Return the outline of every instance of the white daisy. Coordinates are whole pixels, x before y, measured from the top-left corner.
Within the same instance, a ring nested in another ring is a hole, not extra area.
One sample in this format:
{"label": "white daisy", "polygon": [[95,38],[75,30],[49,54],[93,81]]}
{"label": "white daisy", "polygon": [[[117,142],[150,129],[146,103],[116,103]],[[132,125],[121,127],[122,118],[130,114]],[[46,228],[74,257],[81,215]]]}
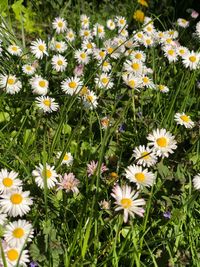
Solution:
{"label": "white daisy", "polygon": [[124,70],[128,72],[132,73],[136,75],[140,75],[143,71],[143,65],[141,61],[135,60],[126,60],[124,63]]}
{"label": "white daisy", "polygon": [[186,47],[182,46],[178,46],[177,48],[176,46],[176,51],[178,55],[182,57],[186,56],[189,52],[189,49]]}
{"label": "white daisy", "polygon": [[83,39],[82,46],[81,44],[82,49],[86,51],[88,55],[93,53],[93,49],[97,48],[96,47],[95,43],[94,43],[89,40],[85,39],[84,41]]}
{"label": "white daisy", "polygon": [[62,33],[66,30],[67,26],[67,22],[62,18],[58,17],[57,19],[56,17],[52,23],[53,30],[54,29],[55,29],[57,34]]}
{"label": "white daisy", "polygon": [[117,27],[122,28],[124,28],[126,25],[126,19],[125,18],[121,16],[117,16],[115,19],[115,24],[116,22]]}
{"label": "white daisy", "polygon": [[81,29],[79,35],[80,33],[80,36],[84,39],[89,39],[87,40],[92,39],[92,32],[88,29]]}
{"label": "white daisy", "polygon": [[96,23],[93,28],[93,36],[98,36],[99,39],[103,39],[105,37],[105,33],[104,26],[97,23]]}
{"label": "white daisy", "polygon": [[22,186],[22,181],[19,179],[17,179],[18,173],[17,173],[13,171],[8,172],[8,170],[6,169],[1,169],[0,172],[0,193],[3,194],[8,192],[14,189],[16,189],[21,186]]}
{"label": "white daisy", "polygon": [[117,206],[118,207],[114,209],[117,211],[122,210],[124,211],[124,216],[123,216],[125,224],[128,220],[128,215],[129,215],[134,218],[136,214],[142,217],[145,211],[141,206],[145,205],[145,200],[143,199],[137,199],[137,198],[139,194],[138,192],[132,191],[131,187],[130,187],[127,185],[122,186],[122,188],[117,184],[113,189],[111,195],[116,200],[115,203]]}
{"label": "white daisy", "polygon": [[25,240],[26,242],[30,242],[33,237],[33,229],[32,225],[28,222],[24,220],[19,219],[18,221],[8,222],[10,223],[5,226],[4,236],[5,240],[8,244],[9,246],[14,247],[23,247],[24,243],[25,245]]}
{"label": "white daisy", "polygon": [[88,29],[89,27],[89,25],[90,19],[87,15],[83,14],[80,16],[81,24],[81,28],[84,29]]}
{"label": "white daisy", "polygon": [[8,50],[8,51],[11,55],[20,56],[22,54],[22,50],[19,46],[15,45],[10,45],[7,50]]}
{"label": "white daisy", "polygon": [[110,65],[109,61],[105,60],[104,62],[103,60],[102,67],[102,72],[106,72],[106,73],[110,71],[112,68],[111,63]]}
{"label": "white daisy", "polygon": [[36,69],[33,65],[27,64],[26,64],[22,66],[22,70],[25,74],[29,75],[33,75],[35,73]]}
{"label": "white daisy", "polygon": [[177,147],[177,143],[174,136],[169,132],[166,131],[166,129],[155,129],[157,130],[153,130],[153,133],[148,135],[147,138],[150,142],[148,145],[151,146],[153,146],[153,150],[154,150],[157,156],[161,156],[162,158],[167,157],[169,157],[169,154],[172,154]]}
{"label": "white daisy", "polygon": [[65,71],[65,70],[67,66],[67,62],[65,58],[66,57],[64,57],[61,55],[54,55],[52,58],[52,68],[58,72],[61,72]]}
{"label": "white daisy", "polygon": [[196,33],[199,38],[200,38],[200,20],[196,25]]}
{"label": "white daisy", "polygon": [[125,174],[126,178],[130,180],[130,182],[136,183],[138,189],[145,187],[149,187],[153,185],[155,181],[155,176],[152,172],[148,172],[148,169],[144,169],[140,166],[134,165],[130,165],[132,166],[128,166],[125,170],[126,172]]}
{"label": "white daisy", "polygon": [[59,106],[55,101],[55,99],[47,96],[39,96],[41,97],[36,97],[36,104],[43,112],[47,113],[51,113],[53,111],[57,111],[59,107]]}
{"label": "white daisy", "polygon": [[63,41],[54,41],[52,45],[52,49],[55,51],[59,53],[64,53],[67,49],[67,44]]}
{"label": "white daisy", "polygon": [[198,175],[195,175],[192,182],[193,182],[193,185],[196,190],[200,190],[200,173],[196,174]]}
{"label": "white daisy", "polygon": [[45,79],[38,75],[35,76],[30,79],[30,84],[32,88],[34,94],[42,95],[46,95],[48,91],[48,88],[49,82]]}
{"label": "white daisy", "polygon": [[178,59],[176,51],[176,49],[171,46],[165,46],[161,49],[163,49],[165,56],[168,59],[169,63],[174,62],[176,62]]}
{"label": "white daisy", "polygon": [[145,168],[145,166],[149,167],[155,165],[157,161],[157,157],[152,150],[148,147],[143,146],[139,145],[141,146],[135,148],[133,151],[133,155],[136,159],[136,164],[143,165]]}
{"label": "white daisy", "polygon": [[20,80],[18,80],[18,79],[15,75],[11,75],[12,74],[8,75],[0,75],[0,88],[3,88],[4,91],[9,94],[13,94],[17,93],[21,90],[22,86],[22,84]]}
{"label": "white daisy", "polygon": [[189,21],[186,20],[182,18],[179,18],[177,21],[177,23],[180,27],[185,28],[189,27]]}
{"label": "white daisy", "polygon": [[116,26],[113,20],[112,19],[108,19],[106,23],[107,28],[110,30],[114,30]]}
{"label": "white daisy", "polygon": [[[17,247],[14,247],[6,246],[5,250],[4,248],[4,253],[7,265],[7,267],[23,266],[23,267],[28,265],[26,264],[30,261],[29,260],[28,250],[23,250],[21,254],[21,248]],[[4,259],[0,258],[0,263],[3,264],[3,260]],[[17,264],[18,262],[19,259],[19,264]]]}
{"label": "white daisy", "polygon": [[99,88],[103,88],[108,89],[112,88],[114,84],[111,77],[109,77],[111,76],[105,73],[102,73],[99,77],[95,78],[95,82]]}
{"label": "white daisy", "polygon": [[152,78],[147,77],[149,76],[143,75],[142,75],[140,79],[141,83],[142,83],[142,87],[151,88],[155,88],[155,85],[151,79]]}
{"label": "white daisy", "polygon": [[185,67],[191,69],[189,70],[194,70],[198,68],[199,68],[200,58],[200,53],[196,53],[193,51],[190,52],[181,58],[183,58],[183,64]]}
{"label": "white daisy", "polygon": [[184,113],[176,113],[175,116],[175,121],[178,123],[176,124],[183,125],[187,128],[193,128],[195,125],[193,121],[191,120],[190,116],[189,116]]}
{"label": "white daisy", "polygon": [[88,64],[90,59],[87,52],[79,49],[80,50],[76,50],[75,53],[75,57],[79,65],[80,64],[84,64],[84,65]]}
{"label": "white daisy", "polygon": [[30,47],[31,51],[34,55],[36,58],[41,59],[43,58],[44,54],[48,56],[46,43],[40,39],[36,39],[38,40],[32,42]]}
{"label": "white daisy", "polygon": [[79,93],[79,91],[80,91],[83,84],[79,78],[75,76],[75,77],[68,78],[61,82],[61,87],[62,91],[63,91],[67,94],[71,95]]}
{"label": "white daisy", "polygon": [[93,54],[94,52],[94,58],[98,60],[99,61],[103,61],[105,58],[107,54],[107,52],[105,50],[97,49],[98,48],[94,49]]}
{"label": "white daisy", "polygon": [[75,34],[73,30],[72,29],[68,29],[66,33],[66,37],[67,41],[72,42],[75,40]]}
{"label": "white daisy", "polygon": [[130,56],[131,60],[136,61],[140,61],[138,62],[142,61],[140,62],[145,62],[146,58],[146,55],[143,51],[139,50],[132,50],[132,53],[131,51]]}
{"label": "white daisy", "polygon": [[1,197],[0,201],[0,205],[2,209],[2,212],[6,213],[10,216],[14,217],[19,216],[21,217],[22,216],[30,211],[30,205],[34,204],[33,203],[32,199],[29,196],[30,192],[28,191],[23,192],[22,189],[23,188],[18,188],[9,192],[6,194],[2,194]]}
{"label": "white daisy", "polygon": [[163,93],[168,93],[169,92],[169,88],[166,86],[162,84],[157,84],[159,85],[156,85],[157,90]]}
{"label": "white daisy", "polygon": [[45,185],[45,179],[48,186],[46,187],[50,189],[53,188],[57,182],[57,179],[58,175],[55,170],[54,168],[56,167],[52,166],[51,166],[47,164],[46,163],[46,168],[41,164],[38,165],[40,166],[36,166],[36,169],[32,171],[32,175],[35,177],[35,181],[39,188],[43,189]]}
{"label": "white daisy", "polygon": [[83,97],[83,105],[87,108],[91,109],[95,109],[96,108],[98,104],[97,99],[97,97],[95,93],[89,90],[87,94]]}
{"label": "white daisy", "polygon": [[[64,155],[64,156],[61,163],[62,165],[71,166],[73,163],[73,157],[70,152],[66,152]],[[62,152],[60,151],[61,152],[57,152],[57,158],[59,159],[61,156]]]}
{"label": "white daisy", "polygon": [[141,79],[137,76],[136,76],[131,73],[132,74],[128,74],[124,73],[122,77],[124,82],[126,83],[126,85],[132,89],[137,89],[142,86]]}

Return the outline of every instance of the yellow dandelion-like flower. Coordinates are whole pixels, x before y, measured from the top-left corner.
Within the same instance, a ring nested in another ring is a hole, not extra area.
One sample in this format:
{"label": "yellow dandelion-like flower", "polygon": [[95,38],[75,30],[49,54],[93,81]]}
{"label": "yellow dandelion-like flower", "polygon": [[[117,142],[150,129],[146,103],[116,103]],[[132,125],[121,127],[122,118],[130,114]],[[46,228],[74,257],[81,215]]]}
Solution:
{"label": "yellow dandelion-like flower", "polygon": [[143,11],[141,10],[136,10],[133,15],[133,19],[135,19],[137,21],[142,23],[144,21],[145,15]]}

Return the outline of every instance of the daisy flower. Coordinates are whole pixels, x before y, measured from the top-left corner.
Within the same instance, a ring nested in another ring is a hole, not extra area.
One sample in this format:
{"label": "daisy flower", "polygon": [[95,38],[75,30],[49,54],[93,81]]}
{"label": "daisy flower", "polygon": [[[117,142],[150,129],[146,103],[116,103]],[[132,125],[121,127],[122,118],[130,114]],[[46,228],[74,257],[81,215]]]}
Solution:
{"label": "daisy flower", "polygon": [[189,27],[189,21],[186,20],[182,18],[179,18],[177,21],[177,23],[180,27],[185,28]]}
{"label": "daisy flower", "polygon": [[153,133],[148,135],[147,138],[150,142],[148,145],[151,146],[153,146],[153,149],[157,156],[161,156],[162,158],[167,157],[169,157],[169,154],[172,154],[177,147],[177,143],[174,136],[169,132],[166,131],[166,129],[155,129],[157,130],[153,130]]}
{"label": "daisy flower", "polygon": [[194,70],[198,68],[199,67],[200,57],[200,53],[196,53],[193,51],[190,52],[181,58],[183,58],[183,64],[185,67],[191,69],[189,70]]}
{"label": "daisy flower", "polygon": [[87,108],[91,109],[95,109],[96,108],[98,104],[97,99],[97,97],[95,93],[89,90],[88,89],[88,93],[85,95],[84,96],[83,101],[83,105]]}
{"label": "daisy flower", "polygon": [[33,75],[35,73],[36,69],[33,65],[27,64],[23,65],[22,68],[23,73],[24,73],[28,75]]}
{"label": "daisy flower", "polygon": [[30,84],[32,88],[34,94],[45,95],[47,94],[48,90],[48,88],[49,82],[45,79],[38,75],[36,75],[30,79]]}
{"label": "daisy flower", "polygon": [[116,201],[115,200],[115,204],[118,206],[115,209],[115,211],[123,210],[124,212],[124,217],[123,215],[124,223],[127,223],[129,215],[134,218],[136,214],[142,217],[145,211],[141,206],[145,205],[145,200],[143,199],[137,199],[139,194],[138,192],[132,191],[130,186],[126,185],[125,185],[121,187],[117,184],[113,189],[111,195]]}
{"label": "daisy flower", "polygon": [[116,22],[117,27],[122,28],[124,28],[126,25],[126,19],[125,18],[121,16],[117,16],[115,19],[115,24]]}
{"label": "daisy flower", "polygon": [[103,39],[105,37],[105,33],[104,26],[97,23],[96,23],[93,28],[93,36],[98,36],[99,39]]}
{"label": "daisy flower", "polygon": [[139,42],[142,44],[147,48],[152,47],[155,43],[153,38],[149,36],[145,35],[141,41]]}
{"label": "daisy flower", "polygon": [[[67,166],[71,166],[73,163],[73,157],[70,152],[66,152],[62,160],[61,165],[65,165],[64,164]],[[60,151],[58,152],[57,153],[57,158],[58,160],[61,156],[62,152]]]}
{"label": "daisy flower", "polygon": [[7,214],[2,212],[1,208],[0,211],[0,226],[4,226],[5,222],[6,224],[7,218]]}
{"label": "daisy flower", "polygon": [[0,172],[0,193],[3,194],[8,192],[14,189],[16,189],[21,186],[22,186],[22,181],[19,179],[17,179],[18,173],[14,172],[15,171],[8,172],[8,170],[6,169],[1,169]]}
{"label": "daisy flower", "polygon": [[11,55],[20,56],[22,54],[22,50],[19,46],[15,45],[10,45],[7,50],[8,50],[8,51]]}
{"label": "daisy flower", "polygon": [[131,54],[130,55],[131,60],[135,61],[144,62],[145,62],[146,58],[146,56],[144,52],[140,50],[132,50]]}
{"label": "daisy flower", "polygon": [[190,116],[189,116],[184,113],[176,113],[175,116],[175,121],[178,123],[176,124],[183,125],[187,128],[193,128],[195,125],[193,121],[191,120]]}
{"label": "daisy flower", "polygon": [[176,51],[176,49],[170,46],[165,46],[161,49],[163,49],[165,56],[168,59],[169,63],[174,62],[176,62],[178,59]]}
{"label": "daisy flower", "polygon": [[[95,174],[96,170],[97,172],[98,161],[95,162],[94,160],[92,161],[88,164],[87,165],[87,171],[88,177],[89,177]],[[103,162],[100,169],[100,173],[102,174],[104,172],[108,170],[108,169]]]}
{"label": "daisy flower", "polygon": [[94,49],[93,54],[94,52],[94,58],[98,60],[99,61],[103,61],[105,58],[107,54],[107,52],[105,50],[97,49],[98,48]]}
{"label": "daisy flower", "polygon": [[57,190],[62,190],[62,189],[66,191],[67,193],[71,191],[76,194],[80,193],[79,192],[78,186],[80,183],[81,182],[77,179],[75,177],[73,173],[68,173],[70,174],[65,173],[63,177],[60,174],[59,176],[60,182],[56,184],[58,185],[58,186]]}
{"label": "daisy flower", "polygon": [[179,33],[177,33],[179,32],[175,30],[171,30],[171,29],[167,31],[167,35],[168,33],[170,37],[174,39],[178,38]]}
{"label": "daisy flower", "polygon": [[73,73],[75,76],[79,77],[83,75],[84,71],[84,65],[82,64],[78,65],[77,65],[74,70]]}
{"label": "daisy flower", "polygon": [[110,71],[112,68],[111,63],[110,65],[109,61],[105,60],[104,62],[103,60],[102,67],[102,72],[106,72],[106,73]]}
{"label": "daisy flower", "polygon": [[48,56],[46,43],[40,39],[36,39],[38,40],[32,42],[30,47],[31,51],[34,55],[36,58],[41,59],[43,58],[44,54]]}
{"label": "daisy flower", "polygon": [[80,91],[83,84],[79,78],[75,76],[75,77],[68,78],[61,82],[61,87],[62,91],[63,91],[67,94],[71,95],[76,94]]}
{"label": "daisy flower", "polygon": [[193,182],[193,185],[196,190],[200,190],[200,173],[196,174],[198,175],[195,175],[192,182]]}
{"label": "daisy flower", "polygon": [[176,51],[179,56],[183,57],[187,55],[188,55],[189,51],[188,48],[187,48],[183,46],[178,46],[177,48],[176,46]]}
{"label": "daisy flower", "polygon": [[66,61],[65,57],[64,57],[61,55],[54,55],[52,58],[52,68],[58,72],[62,72],[66,69],[67,65],[67,61]]}
{"label": "daisy flower", "polygon": [[81,28],[84,29],[88,29],[89,27],[89,23],[90,19],[87,15],[83,14],[80,16],[81,24]]}
{"label": "daisy flower", "polygon": [[54,41],[52,45],[52,49],[59,53],[64,53],[67,49],[67,44],[63,41]]}
{"label": "daisy flower", "polygon": [[118,32],[119,36],[125,37],[129,37],[127,36],[129,35],[127,30],[125,29],[119,29]]}
{"label": "daisy flower", "polygon": [[87,52],[88,55],[93,53],[93,49],[97,48],[96,47],[95,43],[94,43],[89,40],[85,39],[85,41],[84,39],[81,46],[83,50]]}
{"label": "daisy flower", "polygon": [[23,246],[27,241],[30,242],[33,237],[33,229],[32,225],[28,222],[24,220],[19,219],[18,221],[8,222],[10,223],[5,226],[4,236],[3,234],[5,240],[9,246],[14,247],[23,247]]}
{"label": "daisy flower", "polygon": [[33,203],[32,199],[29,196],[30,192],[28,191],[23,192],[22,189],[23,188],[19,188],[8,192],[9,193],[3,194],[1,195],[0,204],[3,213],[7,213],[8,215],[13,217],[20,216],[20,217],[29,212],[30,210],[30,205],[34,204]]}
{"label": "daisy flower", "polygon": [[39,96],[41,97],[36,97],[36,106],[42,110],[42,111],[46,113],[50,113],[54,111],[57,111],[59,107],[59,106],[55,101],[55,99],[47,96]]}
{"label": "daisy flower", "polygon": [[143,65],[141,61],[135,60],[126,60],[124,64],[124,70],[128,72],[132,73],[136,75],[140,75],[143,71]]}
{"label": "daisy flower", "polygon": [[133,155],[136,159],[136,164],[137,164],[141,165],[145,167],[145,166],[149,167],[155,165],[157,162],[157,157],[149,147],[141,146],[140,144],[140,146],[135,148],[133,151]]}
{"label": "daisy flower", "polygon": [[110,30],[114,30],[116,26],[114,21],[112,19],[108,19],[106,23],[107,28]]}
{"label": "daisy flower", "polygon": [[196,25],[196,34],[200,39],[200,20]]}
{"label": "daisy flower", "polygon": [[43,189],[44,187],[44,182],[46,179],[47,187],[49,189],[53,188],[57,182],[57,179],[58,175],[55,170],[55,167],[50,165],[46,164],[46,168],[41,164],[38,165],[40,166],[36,166],[36,169],[32,171],[32,175],[35,177],[35,181],[39,188]]}
{"label": "daisy flower", "polygon": [[[14,247],[6,246],[5,250],[4,248],[4,253],[7,265],[7,267],[13,267],[18,265],[19,266],[27,266],[27,264],[29,261],[29,259],[28,250],[23,250],[21,253],[21,248],[17,247]],[[0,258],[0,263],[3,264],[3,260],[4,259]],[[19,264],[17,264],[18,262],[19,259]]]}
{"label": "daisy flower", "polygon": [[104,117],[100,120],[102,128],[105,129],[109,128],[107,127],[110,126],[110,119],[106,116]]}
{"label": "daisy flower", "polygon": [[62,33],[66,30],[67,26],[67,22],[62,18],[58,17],[57,19],[56,17],[52,23],[53,30],[54,29],[55,29],[57,34]]}
{"label": "daisy flower", "polygon": [[9,94],[13,94],[17,93],[21,90],[22,86],[22,84],[20,80],[18,80],[18,78],[14,75],[0,75],[0,88],[3,88],[4,91]]}
{"label": "daisy flower", "polygon": [[149,23],[146,25],[146,22],[145,24],[143,24],[147,26],[145,26],[144,26],[143,31],[148,35],[150,36],[155,34],[155,30],[156,31],[154,26],[153,23]]}
{"label": "daisy flower", "polygon": [[134,40],[140,42],[144,39],[144,33],[140,31],[140,32],[135,33],[133,37]]}
{"label": "daisy flower", "polygon": [[79,49],[80,50],[76,50],[75,53],[75,59],[77,60],[78,64],[84,64],[84,65],[88,64],[88,63],[90,59],[87,52]]}
{"label": "daisy flower", "polygon": [[157,86],[156,84],[156,88],[161,92],[164,93],[168,93],[169,92],[169,88],[166,86],[162,84],[158,84]]}
{"label": "daisy flower", "polygon": [[68,29],[66,33],[66,37],[67,41],[72,42],[75,40],[75,34],[73,30],[72,29]]}
{"label": "daisy flower", "polygon": [[153,82],[148,76],[144,75],[141,77],[141,79],[142,87],[151,88],[155,88],[155,84]]}
{"label": "daisy flower", "polygon": [[88,29],[81,29],[79,35],[80,33],[80,36],[84,39],[89,39],[87,40],[92,39],[92,32]]}
{"label": "daisy flower", "polygon": [[132,89],[136,89],[140,87],[142,85],[141,82],[140,78],[132,74],[123,74],[122,79],[123,77],[123,81],[127,84],[126,85]]}
{"label": "daisy flower", "polygon": [[152,172],[148,172],[148,169],[144,169],[140,166],[134,165],[130,165],[132,166],[128,166],[125,170],[126,173],[125,174],[126,178],[130,180],[130,182],[136,183],[138,189],[145,187],[149,187],[153,185],[155,181],[155,176]]}
{"label": "daisy flower", "polygon": [[114,83],[113,83],[111,78],[110,75],[106,74],[107,73],[102,73],[99,77],[95,78],[95,82],[99,88],[102,88],[109,89],[113,87]]}

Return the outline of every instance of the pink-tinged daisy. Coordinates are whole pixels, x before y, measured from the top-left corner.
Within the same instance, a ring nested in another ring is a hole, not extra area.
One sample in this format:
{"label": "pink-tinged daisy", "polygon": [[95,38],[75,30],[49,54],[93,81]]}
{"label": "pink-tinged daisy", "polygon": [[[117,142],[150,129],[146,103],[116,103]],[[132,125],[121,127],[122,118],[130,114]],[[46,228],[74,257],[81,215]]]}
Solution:
{"label": "pink-tinged daisy", "polygon": [[3,213],[4,212],[8,214],[8,215],[13,217],[20,216],[20,217],[29,212],[30,210],[30,205],[34,204],[33,203],[32,199],[29,197],[30,193],[29,191],[22,192],[22,188],[18,188],[9,192],[6,194],[1,195],[0,204]]}
{"label": "pink-tinged daisy", "polygon": [[175,116],[175,121],[178,123],[176,124],[183,125],[187,128],[193,128],[195,125],[193,121],[191,120],[190,116],[189,116],[184,113],[176,113]]}
{"label": "pink-tinged daisy", "polygon": [[[89,177],[95,174],[97,170],[98,162],[98,161],[95,162],[94,160],[92,161],[88,164],[87,165],[87,172]],[[101,174],[108,170],[108,169],[103,162],[100,169],[100,172]]]}
{"label": "pink-tinged daisy", "polygon": [[128,166],[125,170],[126,173],[125,174],[126,178],[130,180],[130,182],[136,183],[137,187],[137,189],[143,188],[144,187],[148,187],[152,186],[155,181],[155,175],[151,172],[148,171],[148,169],[144,169],[140,166],[134,165],[130,165],[132,166]]}
{"label": "pink-tinged daisy", "polygon": [[165,157],[169,157],[169,154],[172,154],[177,147],[177,143],[174,136],[169,132],[166,131],[166,129],[155,129],[157,130],[153,130],[153,133],[148,135],[147,139],[151,142],[148,143],[149,146],[153,146],[152,150],[153,149],[157,156]]}
{"label": "pink-tinged daisy", "polygon": [[56,190],[62,190],[62,189],[66,191],[67,193],[71,191],[76,194],[80,193],[79,192],[78,186],[80,183],[81,182],[77,179],[75,177],[73,173],[65,173],[63,177],[60,174],[59,176],[60,182],[56,184],[58,185],[58,189]]}
{"label": "pink-tinged daisy", "polygon": [[51,189],[52,188],[54,187],[57,182],[57,179],[58,175],[55,170],[55,167],[50,165],[46,164],[46,168],[41,164],[38,165],[35,170],[32,171],[32,175],[35,177],[35,181],[39,188],[43,189],[45,184],[45,178],[46,180],[47,188]]}
{"label": "pink-tinged daisy", "polygon": [[137,199],[139,193],[134,191],[135,190],[131,191],[131,187],[127,185],[122,186],[122,188],[117,184],[113,189],[111,194],[114,199],[116,200],[115,203],[118,206],[114,209],[117,211],[122,210],[124,211],[124,215],[123,218],[125,223],[127,223],[129,215],[134,218],[136,214],[142,217],[145,211],[141,206],[144,206],[145,204],[145,200],[143,199]]}

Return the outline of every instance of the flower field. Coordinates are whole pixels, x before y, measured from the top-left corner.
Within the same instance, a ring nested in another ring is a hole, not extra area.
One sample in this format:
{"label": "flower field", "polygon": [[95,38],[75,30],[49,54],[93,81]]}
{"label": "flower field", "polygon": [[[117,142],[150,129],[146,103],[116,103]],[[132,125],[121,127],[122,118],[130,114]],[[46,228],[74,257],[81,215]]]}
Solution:
{"label": "flower field", "polygon": [[[199,210],[200,170],[200,54],[199,50],[200,38],[200,25],[198,12],[191,8],[186,11],[187,17],[175,19],[170,25],[162,21],[162,17],[147,12],[151,1],[138,0],[130,14],[113,13],[103,16],[101,12],[96,17],[81,11],[74,20],[64,13],[56,14],[45,32],[29,23],[29,17],[25,15],[28,7],[21,8],[22,1],[15,1],[12,7],[21,24],[12,28],[5,10],[1,17],[0,36],[0,133],[1,140],[0,175],[0,227],[1,241],[0,267],[26,266],[35,267],[107,266],[124,267],[134,266],[163,267],[200,266],[200,214]],[[18,12],[18,4],[22,11]],[[20,19],[23,14],[24,20]]]}

